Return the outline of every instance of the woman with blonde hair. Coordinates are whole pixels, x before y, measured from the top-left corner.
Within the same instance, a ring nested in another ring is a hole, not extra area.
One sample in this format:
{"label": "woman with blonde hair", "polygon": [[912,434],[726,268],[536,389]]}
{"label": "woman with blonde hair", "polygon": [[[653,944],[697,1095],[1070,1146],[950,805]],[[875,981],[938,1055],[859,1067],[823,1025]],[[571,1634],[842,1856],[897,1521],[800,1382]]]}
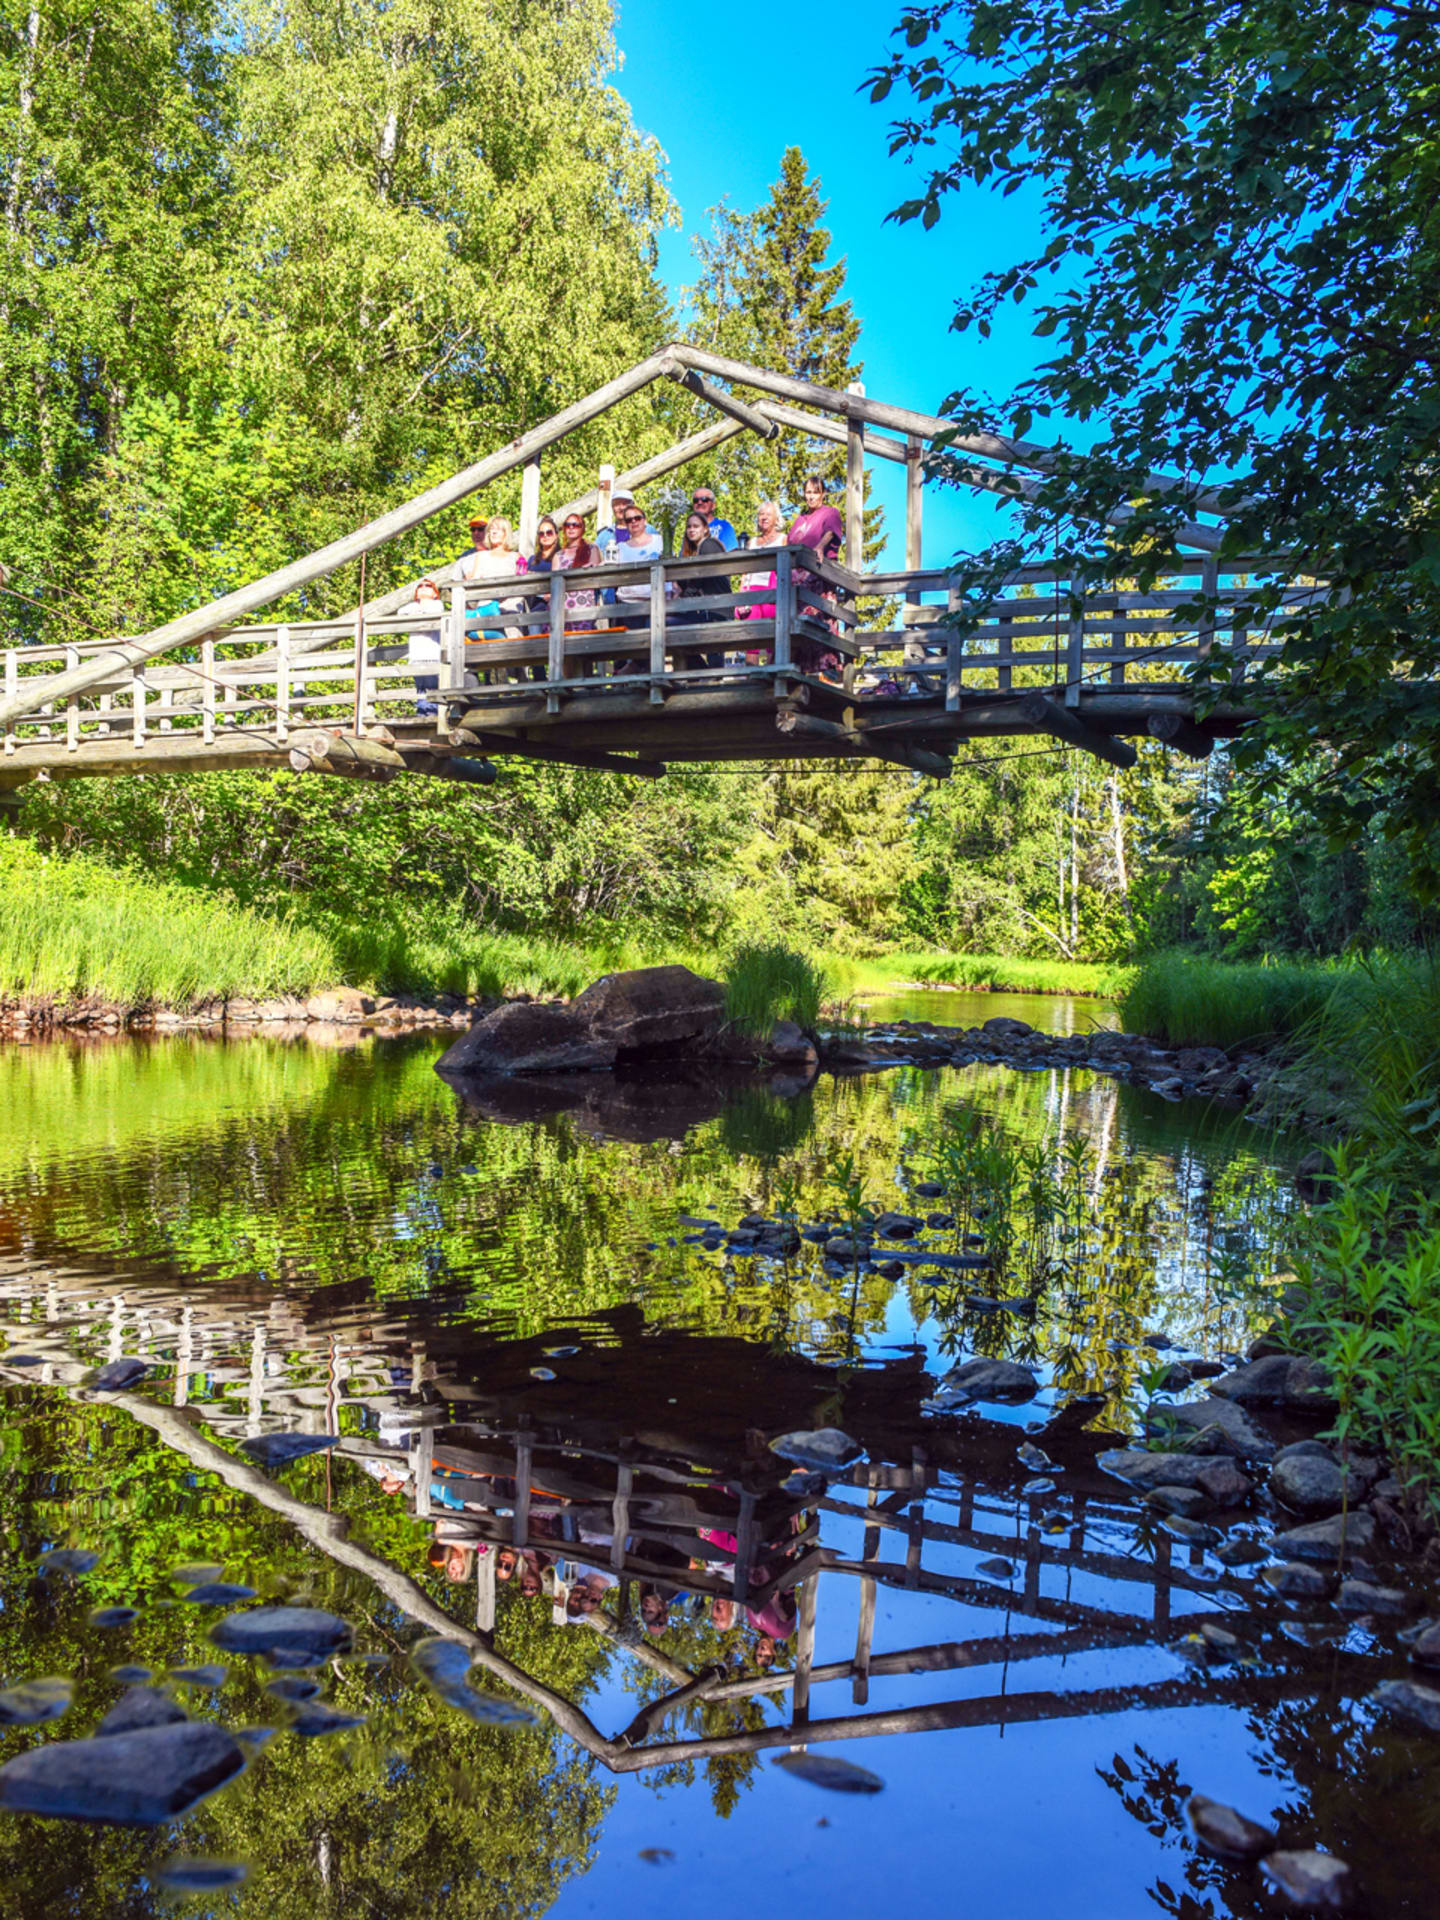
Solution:
{"label": "woman with blonde hair", "polygon": [[[778,503],[766,499],[756,509],[756,532],[750,550],[781,547],[786,543],[785,520]],[[747,573],[739,583],[741,590],[773,588],[776,581],[775,568],[770,567]],[[736,609],[736,617],[740,619],[771,620],[776,616],[774,600],[767,602],[754,602]],[[772,656],[772,649],[750,649],[745,654],[747,666],[767,665]]]}

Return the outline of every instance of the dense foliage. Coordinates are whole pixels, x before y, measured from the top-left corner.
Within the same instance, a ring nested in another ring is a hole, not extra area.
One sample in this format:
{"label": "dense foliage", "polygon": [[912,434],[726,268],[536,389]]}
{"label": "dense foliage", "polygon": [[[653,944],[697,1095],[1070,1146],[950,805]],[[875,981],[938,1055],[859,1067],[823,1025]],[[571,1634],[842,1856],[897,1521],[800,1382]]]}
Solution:
{"label": "dense foliage", "polygon": [[[1259,678],[1265,721],[1236,755],[1264,792],[1322,736],[1332,747],[1306,794],[1309,813],[1340,843],[1373,822],[1431,892],[1440,884],[1440,713],[1433,687],[1440,660],[1440,537],[1433,480],[1440,425],[1432,296],[1440,255],[1434,105],[1440,78],[1440,16],[1432,5],[1330,6],[1314,0],[1207,0],[1179,11],[1155,0],[944,0],[905,8],[893,61],[873,78],[872,97],[909,99],[892,145],[920,164],[920,191],[897,212],[933,227],[954,190],[969,183],[1034,191],[1043,202],[1043,244],[961,295],[954,324],[986,334],[1003,302],[1038,297],[1037,332],[1055,340],[1055,355],[1011,397],[1001,416],[1022,436],[1053,415],[1088,424],[1089,450],[1063,460],[1026,515],[1029,539],[1102,577],[1156,577],[1180,521],[1208,502],[1227,510],[1226,555],[1293,554],[1290,578],[1329,577],[1343,592],[1280,625],[1283,650]],[[1160,468],[1183,477],[1175,491],[1135,505],[1142,475]],[[1280,593],[1256,588],[1249,625],[1261,625]],[[961,424],[985,412],[970,393],[948,403]],[[1013,545],[975,573],[1014,560]],[[1135,510],[1118,531],[1104,517]]]}

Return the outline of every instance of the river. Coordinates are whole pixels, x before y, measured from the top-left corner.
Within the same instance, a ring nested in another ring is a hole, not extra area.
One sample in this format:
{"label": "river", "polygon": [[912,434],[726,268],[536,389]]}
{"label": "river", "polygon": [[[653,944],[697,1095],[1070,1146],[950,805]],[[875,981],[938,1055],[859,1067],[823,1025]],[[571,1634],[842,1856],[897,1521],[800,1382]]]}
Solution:
{"label": "river", "polygon": [[[166,1040],[16,1047],[0,1055],[0,1378],[5,1384],[0,1679],[73,1681],[65,1719],[0,1732],[0,1758],[88,1732],[142,1668],[192,1715],[244,1735],[245,1771],[178,1821],[139,1830],[0,1813],[0,1914],[222,1912],[260,1916],[701,1914],[795,1904],[843,1917],[903,1906],[1057,1920],[1261,1913],[1259,1873],[1197,1849],[1182,1810],[1197,1789],[1275,1827],[1281,1844],[1343,1855],[1379,1919],[1433,1913],[1427,1831],[1438,1777],[1433,1744],[1378,1723],[1368,1693],[1405,1663],[1392,1629],[1284,1601],[1140,1502],[1094,1463],[1101,1436],[1135,1431],[1167,1365],[1234,1359],[1261,1324],[1296,1151],[1248,1125],[1085,1073],[917,1069],[730,1093],[690,1080],[462,1100],[433,1073],[438,1037]],[[265,1665],[215,1649],[209,1634],[242,1600],[207,1605],[189,1567],[273,1602],[334,1612],[351,1637],[312,1671],[323,1701],[362,1723],[307,1738]],[[748,1215],[841,1227],[860,1207],[921,1217],[858,1267],[808,1241],[768,1256],[722,1241]],[[1024,1017],[1062,1030],[1110,1015],[1101,1003],[937,994],[871,1007],[870,1019]],[[1032,1366],[1039,1390],[1013,1402],[956,1403],[939,1384],[950,1366],[978,1355]],[[421,1680],[409,1651],[448,1620],[475,1655],[469,1712]],[[845,1431],[860,1457],[812,1479],[767,1443],[829,1426]],[[88,1392],[80,1370],[133,1356],[149,1370],[124,1392]],[[867,1771],[880,1789],[836,1792],[806,1776],[818,1756]],[[221,1892],[166,1888],[180,1854],[237,1879]],[[265,1458],[267,1435],[331,1442],[289,1464]],[[1227,1546],[1269,1532],[1255,1506],[1226,1517]],[[959,1265],[979,1241],[1010,1248],[1003,1272]],[[81,1574],[38,1565],[57,1546],[99,1554]]]}

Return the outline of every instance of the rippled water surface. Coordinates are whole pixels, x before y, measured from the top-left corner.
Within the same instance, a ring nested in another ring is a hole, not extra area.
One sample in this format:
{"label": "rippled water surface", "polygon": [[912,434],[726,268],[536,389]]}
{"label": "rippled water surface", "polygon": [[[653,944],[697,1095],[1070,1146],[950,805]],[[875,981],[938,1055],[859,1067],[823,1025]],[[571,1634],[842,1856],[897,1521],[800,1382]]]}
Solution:
{"label": "rippled water surface", "polygon": [[[88,1732],[142,1667],[193,1716],[248,1733],[245,1771],[179,1820],[141,1829],[0,1813],[0,1914],[200,1912],[293,1915],[717,1914],[796,1903],[835,1915],[1003,1911],[1030,1920],[1261,1914],[1261,1876],[1196,1851],[1182,1809],[1197,1788],[1350,1863],[1371,1915],[1430,1915],[1437,1745],[1378,1723],[1367,1695],[1406,1666],[1392,1627],[1275,1599],[1205,1542],[1182,1538],[1096,1466],[1095,1453],[1136,1426],[1167,1362],[1236,1355],[1263,1319],[1267,1252],[1291,1203],[1286,1152],[1243,1124],[1086,1074],[913,1070],[749,1089],[605,1079],[455,1094],[431,1070],[441,1039],[189,1042],[14,1049],[0,1057],[0,1381],[4,1381],[0,1683],[66,1676],[75,1700],[61,1720],[0,1730],[0,1759]],[[856,1204],[945,1216],[954,1194],[922,1194],[965,1133],[1010,1146],[1052,1195],[1043,1272],[1027,1215],[1005,1274],[948,1264],[986,1238],[968,1218],[877,1245],[874,1267],[826,1259],[814,1242],[759,1257],[720,1239],[749,1214],[839,1225]],[[352,1639],[309,1672],[324,1702],[364,1724],[306,1738],[264,1663],[210,1643],[218,1618],[279,1600],[340,1615]],[[949,1366],[978,1354],[1032,1365],[1036,1395],[964,1408],[936,1389]],[[767,1443],[826,1426],[850,1435],[858,1457],[809,1480]],[[474,1658],[461,1698],[424,1683],[411,1649],[443,1632]],[[162,1884],[178,1855],[244,1865],[246,1878],[217,1892]],[[940,995],[947,1012],[881,1011],[964,1024],[1014,1009],[999,997]],[[192,1562],[258,1596],[207,1607],[175,1573]],[[840,1793],[805,1776],[817,1756],[865,1769],[882,1789]],[[98,1394],[88,1370],[130,1356],[150,1368],[131,1388]],[[265,1454],[267,1435],[335,1440],[288,1465]],[[1218,1517],[1229,1542],[1270,1531],[1254,1505]],[[88,1574],[40,1567],[54,1546],[98,1552]],[[96,1625],[92,1611],[125,1607],[129,1624]]]}

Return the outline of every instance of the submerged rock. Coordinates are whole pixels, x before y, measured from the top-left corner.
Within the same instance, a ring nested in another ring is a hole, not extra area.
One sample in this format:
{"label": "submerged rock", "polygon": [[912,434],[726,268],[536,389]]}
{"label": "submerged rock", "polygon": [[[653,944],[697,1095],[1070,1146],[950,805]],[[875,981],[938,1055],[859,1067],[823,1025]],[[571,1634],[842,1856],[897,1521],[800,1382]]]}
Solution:
{"label": "submerged rock", "polygon": [[347,1622],[326,1611],[302,1607],[268,1606],[224,1617],[209,1635],[214,1644],[226,1651],[262,1656],[279,1665],[314,1664],[334,1653],[348,1651],[352,1634]]}
{"label": "submerged rock", "polygon": [[213,1689],[223,1685],[228,1676],[228,1667],[218,1663],[207,1663],[198,1665],[179,1667],[170,1670],[170,1677],[179,1683],[208,1689]]}
{"label": "submerged rock", "polygon": [[334,1448],[338,1443],[339,1435],[311,1435],[289,1432],[280,1432],[253,1437],[242,1442],[241,1449],[268,1470],[287,1465],[310,1454]]}
{"label": "submerged rock", "polygon": [[339,1732],[351,1731],[367,1724],[367,1716],[350,1714],[317,1701],[302,1708],[292,1723],[292,1730],[303,1738],[316,1738]]}
{"label": "submerged rock", "polygon": [[1038,1390],[1038,1379],[1031,1369],[1017,1363],[998,1359],[976,1358],[951,1369],[941,1384],[950,1391],[964,1394],[973,1399],[992,1399],[1021,1401],[1031,1398]]}
{"label": "submerged rock", "polygon": [[1347,1864],[1334,1856],[1314,1851],[1278,1851],[1262,1857],[1260,1865],[1276,1888],[1292,1906],[1306,1912],[1341,1913],[1350,1903],[1353,1893],[1353,1877]]}
{"label": "submerged rock", "polygon": [[205,1606],[235,1605],[256,1597],[256,1590],[243,1584],[223,1582],[209,1582],[192,1586],[184,1596],[186,1603]]}
{"label": "submerged rock", "polygon": [[976,1573],[997,1580],[1009,1580],[1015,1577],[1016,1568],[1010,1561],[997,1557],[992,1557],[978,1563],[975,1569]]}
{"label": "submerged rock", "polygon": [[1411,1680],[1390,1680],[1380,1684],[1370,1696],[1371,1700],[1389,1715],[1433,1733],[1440,1733],[1440,1689]]}
{"label": "submerged rock", "polygon": [[1440,1622],[1431,1622],[1422,1625],[1410,1642],[1410,1660],[1416,1664],[1428,1668],[1440,1668]]}
{"label": "submerged rock", "polygon": [[1355,1614],[1373,1614],[1388,1617],[1403,1617],[1413,1611],[1415,1604],[1412,1595],[1402,1589],[1386,1586],[1360,1579],[1349,1579],[1342,1582],[1336,1603],[1340,1611]]}
{"label": "submerged rock", "polygon": [[1352,1511],[1291,1529],[1276,1536],[1272,1544],[1272,1551],[1287,1558],[1333,1564],[1344,1558],[1366,1553],[1373,1547],[1376,1529],[1374,1519],[1368,1513]]}
{"label": "submerged rock", "polygon": [[538,1718],[533,1712],[498,1696],[480,1693],[469,1685],[468,1676],[472,1666],[472,1656],[467,1648],[442,1636],[434,1636],[418,1642],[411,1652],[411,1660],[425,1681],[440,1698],[478,1723],[497,1725],[534,1724]]}
{"label": "submerged rock", "polygon": [[772,1765],[798,1778],[831,1791],[853,1794],[875,1794],[883,1789],[884,1781],[878,1776],[841,1758],[810,1752],[781,1754]]}
{"label": "submerged rock", "polygon": [[100,1368],[88,1384],[92,1392],[112,1392],[123,1391],[134,1385],[152,1370],[149,1364],[136,1358],[128,1357],[113,1361]]}
{"label": "submerged rock", "polygon": [[1273,1846],[1276,1836],[1273,1831],[1225,1804],[1196,1792],[1187,1803],[1186,1812],[1191,1828],[1200,1844],[1214,1853],[1230,1858],[1252,1858],[1260,1856]]}
{"label": "submerged rock", "polygon": [[823,1428],[811,1431],[797,1431],[781,1435],[769,1442],[770,1450],[782,1458],[796,1462],[801,1467],[824,1472],[841,1472],[865,1457],[865,1448],[838,1428]]}
{"label": "submerged rock", "polygon": [[181,1814],[243,1770],[244,1753],[229,1733],[211,1723],[189,1721],[105,1738],[53,1743],[28,1750],[0,1767],[0,1806],[12,1812],[119,1825],[155,1826]]}
{"label": "submerged rock", "polygon": [[1175,1435],[1176,1442],[1190,1450],[1227,1453],[1242,1460],[1269,1461],[1276,1452],[1274,1442],[1252,1422],[1242,1407],[1231,1399],[1207,1397],[1197,1401],[1168,1405],[1150,1416],[1148,1423],[1151,1432]]}
{"label": "submerged rock", "polygon": [[41,1556],[39,1564],[43,1572],[62,1574],[77,1578],[89,1574],[99,1562],[100,1554],[91,1550],[70,1548],[57,1548]]}
{"label": "submerged rock", "polygon": [[1210,1500],[1200,1489],[1193,1487],[1161,1485],[1151,1489],[1145,1496],[1146,1505],[1168,1515],[1192,1519],[1209,1508]]}
{"label": "submerged rock", "polygon": [[0,1691],[0,1727],[37,1725],[58,1719],[69,1709],[73,1698],[73,1682],[64,1676],[47,1676],[26,1681]]}
{"label": "submerged rock", "polygon": [[122,1604],[111,1606],[103,1606],[92,1609],[88,1616],[90,1625],[103,1629],[119,1629],[127,1627],[140,1617],[140,1608]]}
{"label": "submerged rock", "polygon": [[1157,1488],[1182,1488],[1199,1489],[1201,1475],[1210,1463],[1202,1457],[1180,1452],[1151,1451],[1141,1448],[1124,1448],[1105,1451],[1096,1456],[1096,1464],[1104,1471],[1138,1490],[1147,1492]]}
{"label": "submerged rock", "polygon": [[1253,1360],[1214,1381],[1211,1392],[1245,1405],[1300,1407],[1314,1406],[1328,1397],[1330,1378],[1325,1368],[1315,1360],[1280,1353]]}
{"label": "submerged rock", "polygon": [[161,1689],[141,1685],[132,1687],[105,1714],[95,1729],[93,1738],[108,1738],[145,1729],[175,1724],[186,1720],[187,1716],[175,1700]]}
{"label": "submerged rock", "polygon": [[242,1861],[197,1857],[175,1856],[158,1871],[157,1880],[162,1887],[175,1892],[211,1892],[240,1884],[248,1877],[248,1865]]}
{"label": "submerged rock", "polygon": [[1332,1592],[1335,1584],[1335,1576],[1322,1568],[1298,1562],[1288,1562],[1263,1569],[1261,1577],[1277,1594],[1287,1598],[1325,1598]]}

